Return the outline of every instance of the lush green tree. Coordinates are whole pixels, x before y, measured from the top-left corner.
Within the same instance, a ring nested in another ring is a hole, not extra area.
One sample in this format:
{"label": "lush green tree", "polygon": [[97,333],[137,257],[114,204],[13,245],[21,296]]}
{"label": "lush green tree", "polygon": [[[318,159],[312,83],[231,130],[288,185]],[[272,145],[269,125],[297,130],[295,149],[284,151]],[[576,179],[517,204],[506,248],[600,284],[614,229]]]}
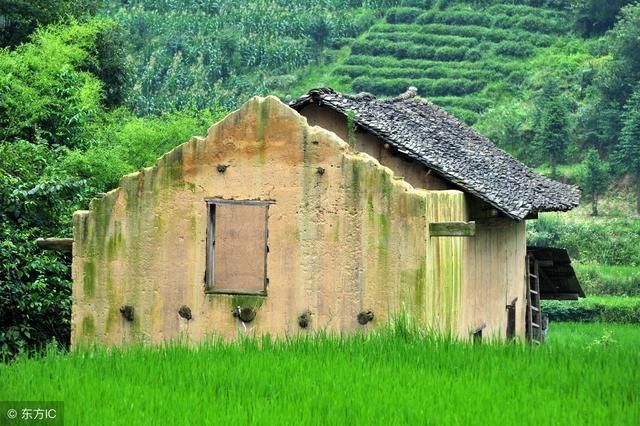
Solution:
{"label": "lush green tree", "polygon": [[89,141],[95,128],[100,122],[105,102],[115,105],[123,99],[125,86],[117,86],[127,79],[123,59],[117,57],[124,52],[99,42],[101,34],[105,34],[103,42],[110,39],[115,27],[112,21],[94,20],[83,24],[55,25],[40,30],[33,36],[33,42],[22,44],[12,51],[0,50],[0,141],[24,140],[35,143],[43,141],[51,145],[79,146]]}
{"label": "lush green tree", "polygon": [[579,176],[579,182],[583,191],[590,195],[592,206],[592,216],[598,216],[598,197],[607,190],[610,179],[609,169],[607,164],[601,159],[598,153],[595,149],[591,148],[587,152],[581,166],[581,170]]}
{"label": "lush green tree", "polygon": [[105,106],[111,108],[122,105],[125,101],[132,86],[132,75],[133,69],[127,57],[129,43],[127,34],[123,27],[111,20],[102,20],[97,25],[98,29],[96,33],[95,46],[92,52],[91,58],[82,69],[88,71],[97,77],[102,82],[102,86]]}
{"label": "lush green tree", "polygon": [[622,8],[620,18],[609,34],[610,42],[610,51],[612,56],[615,61],[619,62],[622,68],[623,78],[627,78],[633,81],[637,81],[640,74],[640,1]]}
{"label": "lush green tree", "polygon": [[57,155],[56,150],[42,143],[36,144],[25,141],[16,141],[11,143],[0,143],[0,358],[37,348],[53,339],[63,347],[69,344],[70,305],[71,287],[70,280],[70,258],[63,254],[39,251],[35,245],[35,238],[42,237],[69,236],[69,218],[79,201],[87,195],[85,181],[62,173],[51,173],[50,167]]}
{"label": "lush green tree", "polygon": [[615,22],[619,12],[622,7],[632,2],[634,0],[573,0],[571,6],[574,17],[574,24],[576,29],[582,36],[587,37],[603,33],[612,27]]}
{"label": "lush green tree", "polygon": [[594,100],[586,102],[580,106],[577,113],[576,126],[574,130],[574,134],[581,147],[594,147],[603,155],[607,156],[616,147],[621,126],[620,108],[618,103],[598,97]]}
{"label": "lush green tree", "polygon": [[53,339],[62,346],[68,345],[70,316],[70,257],[63,254],[43,252],[37,249],[34,242],[37,237],[70,236],[71,215],[74,210],[85,205],[88,198],[103,189],[101,183],[91,176],[84,176],[71,168],[64,168],[71,147],[80,152],[104,136],[103,124],[108,121],[104,102],[118,103],[118,93],[105,91],[100,77],[117,82],[122,63],[118,58],[118,47],[109,45],[114,41],[109,32],[115,28],[111,21],[93,20],[85,23],[57,24],[35,31],[31,42],[21,44],[13,50],[0,50],[0,357],[34,349]]}
{"label": "lush green tree", "polygon": [[586,90],[590,94],[579,110],[577,116],[576,136],[583,146],[595,146],[601,154],[607,155],[614,151],[620,137],[623,107],[633,90],[634,85],[640,80],[640,3],[624,6],[620,13],[620,19],[608,33],[606,38],[610,59],[600,67],[593,79],[593,87]]}
{"label": "lush green tree", "polygon": [[0,47],[15,46],[26,41],[38,26],[42,26],[57,22],[68,17],[82,18],[94,15],[101,4],[101,0],[0,0]]}
{"label": "lush green tree", "polygon": [[620,136],[620,140],[615,158],[618,166],[620,170],[628,173],[632,176],[636,190],[636,211],[640,215],[640,86],[639,84],[629,100],[625,105],[622,118],[623,126]]}
{"label": "lush green tree", "polygon": [[313,42],[315,52],[316,60],[318,63],[322,64],[323,61],[322,56],[322,52],[331,36],[331,28],[329,24],[324,17],[318,16],[311,20],[309,28],[309,33]]}
{"label": "lush green tree", "polygon": [[536,103],[534,123],[534,143],[537,149],[544,154],[550,164],[552,177],[556,177],[557,173],[557,165],[563,160],[570,136],[569,112],[566,102],[559,89],[557,81],[549,81],[544,86],[541,94],[538,98]]}

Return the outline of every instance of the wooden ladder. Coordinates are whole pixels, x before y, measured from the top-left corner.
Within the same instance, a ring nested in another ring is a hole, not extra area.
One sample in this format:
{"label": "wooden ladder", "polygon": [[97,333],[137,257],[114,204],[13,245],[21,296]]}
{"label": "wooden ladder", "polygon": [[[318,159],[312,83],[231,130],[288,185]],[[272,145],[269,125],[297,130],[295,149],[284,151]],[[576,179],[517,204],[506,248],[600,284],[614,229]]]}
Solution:
{"label": "wooden ladder", "polygon": [[527,286],[526,333],[528,343],[535,343],[539,344],[543,342],[542,321],[542,314],[540,306],[540,292],[538,263],[533,255],[527,255],[527,269],[528,273]]}

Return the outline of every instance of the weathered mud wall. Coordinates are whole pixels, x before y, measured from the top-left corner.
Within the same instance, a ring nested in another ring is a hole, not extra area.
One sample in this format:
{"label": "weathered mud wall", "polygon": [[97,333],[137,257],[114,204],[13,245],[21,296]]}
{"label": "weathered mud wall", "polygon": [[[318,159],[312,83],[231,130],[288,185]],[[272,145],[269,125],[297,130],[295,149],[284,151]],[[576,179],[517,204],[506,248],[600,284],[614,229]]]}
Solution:
{"label": "weathered mud wall", "polygon": [[[279,335],[322,330],[348,332],[364,327],[356,321],[359,312],[372,310],[376,318],[364,328],[384,326],[390,318],[404,312],[422,324],[455,329],[460,320],[460,294],[462,238],[436,242],[428,236],[428,220],[457,218],[464,209],[464,199],[459,191],[431,192],[416,190],[370,156],[352,152],[348,145],[333,133],[307,124],[306,119],[274,98],[255,98],[211,128],[206,138],[194,138],[160,158],[155,166],[124,177],[119,188],[92,202],[89,210],[74,214],[72,345],[94,341],[110,344],[121,344],[134,341],[157,342],[182,336],[198,341],[208,335],[232,338],[245,333],[268,333]],[[207,237],[207,197],[273,200],[269,208],[267,274],[269,280],[267,297],[206,294],[204,288]],[[232,307],[250,305],[258,310],[254,321],[245,325],[231,315]],[[307,311],[312,312],[310,326],[304,330],[298,326],[298,316]],[[134,307],[134,321],[127,321],[119,310],[124,304]],[[177,314],[182,304],[190,307],[193,316],[190,321]],[[229,165],[223,174],[217,170],[217,165]]]}
{"label": "weathered mud wall", "polygon": [[[424,295],[426,309],[425,313],[427,324],[441,332],[457,334],[461,337],[469,336],[469,332],[484,325],[483,336],[504,338],[506,334],[507,315],[506,306],[516,299],[516,335],[524,338],[525,310],[526,305],[525,276],[526,235],[524,222],[518,222],[505,218],[477,219],[477,236],[470,238],[448,237],[433,238],[428,242],[432,256],[428,264],[431,287],[429,295]],[[384,141],[365,131],[357,131],[352,134],[352,143],[358,151],[365,152],[393,170],[416,188],[430,190],[427,213],[429,222],[474,220],[479,215],[484,215],[494,208],[467,193],[463,201],[459,191],[442,191],[453,187],[445,181],[432,174],[421,164],[392,154],[384,148]],[[332,131],[345,140],[350,137],[347,122],[343,116],[330,109],[311,104],[300,111],[312,123]],[[440,285],[445,282],[449,285]]]}
{"label": "weathered mud wall", "polygon": [[[374,135],[361,129],[354,129],[351,142],[357,151],[366,153],[378,160],[381,164],[394,170],[395,174],[402,177],[416,188],[431,190],[444,190],[454,188],[448,182],[429,172],[426,167],[416,162],[394,154],[384,147],[384,142]],[[349,141],[350,135],[347,120],[340,114],[328,108],[323,108],[311,103],[299,112],[306,117],[310,125],[316,125],[332,131],[345,141]]]}
{"label": "weathered mud wall", "polygon": [[469,330],[486,324],[483,336],[502,338],[506,336],[507,313],[506,306],[516,299],[516,335],[523,339],[525,335],[526,283],[525,278],[526,236],[525,221],[518,222],[505,218],[476,220],[476,236],[464,241],[464,284],[462,294],[462,322]]}

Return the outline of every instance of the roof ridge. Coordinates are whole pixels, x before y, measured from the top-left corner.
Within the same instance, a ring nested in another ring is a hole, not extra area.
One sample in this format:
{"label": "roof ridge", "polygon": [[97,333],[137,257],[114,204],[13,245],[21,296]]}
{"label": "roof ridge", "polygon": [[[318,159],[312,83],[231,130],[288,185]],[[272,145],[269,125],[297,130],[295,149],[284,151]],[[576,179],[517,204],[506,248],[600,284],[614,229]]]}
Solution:
{"label": "roof ridge", "polygon": [[577,187],[559,182],[536,173],[508,152],[496,146],[491,140],[444,109],[425,98],[419,97],[414,86],[395,98],[377,99],[372,95],[364,92],[356,95],[345,95],[328,88],[315,89],[289,104],[293,108],[299,110],[315,99],[319,105],[325,105],[344,115],[354,110],[356,123],[396,148],[398,152],[421,163],[455,185],[487,202],[515,220],[523,220],[529,213],[543,211],[562,211],[574,208],[579,202],[580,195]]}

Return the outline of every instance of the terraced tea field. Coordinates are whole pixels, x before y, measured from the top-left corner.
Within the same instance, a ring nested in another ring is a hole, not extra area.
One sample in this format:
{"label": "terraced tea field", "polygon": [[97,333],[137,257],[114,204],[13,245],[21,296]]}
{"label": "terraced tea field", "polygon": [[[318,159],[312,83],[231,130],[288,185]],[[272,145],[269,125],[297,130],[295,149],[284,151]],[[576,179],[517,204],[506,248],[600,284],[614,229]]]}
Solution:
{"label": "terraced tea field", "polygon": [[542,53],[544,49],[565,38],[570,28],[568,12],[540,7],[499,4],[481,8],[457,4],[442,10],[425,7],[398,7],[389,9],[383,23],[377,23],[351,45],[351,54],[335,67],[333,74],[340,83],[354,92],[367,91],[379,96],[396,96],[410,86],[416,86],[421,94],[472,125],[478,119],[478,115],[494,104],[497,96],[506,89],[515,93],[529,72],[526,60]]}

